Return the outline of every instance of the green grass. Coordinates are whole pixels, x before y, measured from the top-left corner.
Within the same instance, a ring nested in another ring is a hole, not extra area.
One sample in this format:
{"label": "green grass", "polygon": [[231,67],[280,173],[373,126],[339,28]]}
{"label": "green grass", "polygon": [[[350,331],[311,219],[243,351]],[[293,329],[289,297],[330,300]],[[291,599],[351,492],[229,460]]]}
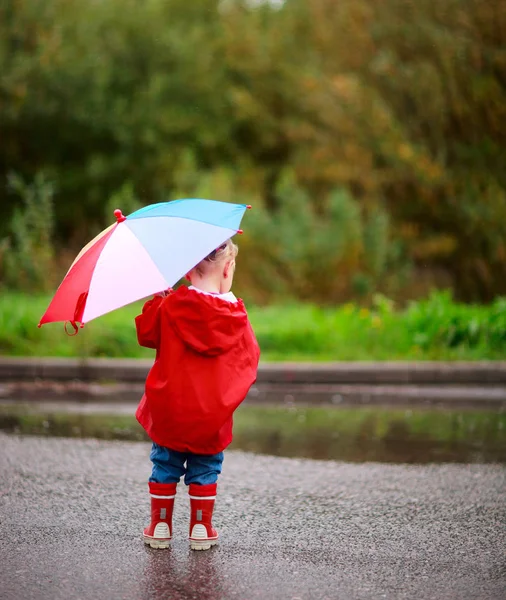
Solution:
{"label": "green grass", "polygon": [[[350,304],[327,308],[304,304],[289,304],[284,306],[250,307],[249,314],[262,350],[262,359],[268,361],[299,360],[325,361],[356,360],[492,360],[506,359],[506,299],[499,299],[489,306],[455,304],[448,293],[436,293],[426,300],[413,303],[402,311],[395,310],[391,302],[383,297],[377,297],[372,308],[366,309]],[[29,296],[5,292],[0,297],[0,354],[16,356],[107,357],[152,358],[153,352],[137,345],[133,318],[140,312],[142,304],[137,303],[104,316],[88,324],[74,337],[65,336],[62,324],[49,324],[38,330],[36,326],[49,301],[47,296]]]}

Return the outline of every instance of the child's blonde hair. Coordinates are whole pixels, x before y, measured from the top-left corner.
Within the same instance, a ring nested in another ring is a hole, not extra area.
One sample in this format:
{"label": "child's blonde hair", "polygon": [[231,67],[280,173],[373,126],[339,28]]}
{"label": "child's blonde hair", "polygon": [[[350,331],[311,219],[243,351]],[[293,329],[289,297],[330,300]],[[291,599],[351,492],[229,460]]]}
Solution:
{"label": "child's blonde hair", "polygon": [[238,253],[238,247],[230,238],[212,252],[194,268],[197,273],[202,276],[214,269],[216,265],[219,265],[223,264],[229,260],[235,259]]}

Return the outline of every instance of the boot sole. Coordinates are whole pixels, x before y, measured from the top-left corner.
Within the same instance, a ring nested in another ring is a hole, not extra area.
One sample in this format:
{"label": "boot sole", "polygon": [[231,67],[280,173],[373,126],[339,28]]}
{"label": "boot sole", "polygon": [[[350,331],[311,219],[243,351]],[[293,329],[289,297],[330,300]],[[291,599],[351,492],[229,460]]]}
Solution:
{"label": "boot sole", "polygon": [[144,543],[154,549],[162,549],[169,548],[171,544],[171,539],[161,539],[146,537],[146,536],[142,539],[144,539]]}
{"label": "boot sole", "polygon": [[190,540],[190,549],[193,550],[208,550],[213,546],[217,544],[218,540],[219,539],[215,539],[213,540]]}

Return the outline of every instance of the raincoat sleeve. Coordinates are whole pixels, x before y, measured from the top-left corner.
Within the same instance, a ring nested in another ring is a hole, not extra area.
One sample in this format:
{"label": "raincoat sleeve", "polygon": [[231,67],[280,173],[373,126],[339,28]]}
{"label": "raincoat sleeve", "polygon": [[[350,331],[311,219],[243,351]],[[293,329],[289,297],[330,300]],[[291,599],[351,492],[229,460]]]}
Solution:
{"label": "raincoat sleeve", "polygon": [[138,343],[142,346],[158,350],[160,338],[160,306],[164,298],[160,296],[155,296],[154,298],[146,302],[140,315],[135,318],[135,322],[136,326]]}

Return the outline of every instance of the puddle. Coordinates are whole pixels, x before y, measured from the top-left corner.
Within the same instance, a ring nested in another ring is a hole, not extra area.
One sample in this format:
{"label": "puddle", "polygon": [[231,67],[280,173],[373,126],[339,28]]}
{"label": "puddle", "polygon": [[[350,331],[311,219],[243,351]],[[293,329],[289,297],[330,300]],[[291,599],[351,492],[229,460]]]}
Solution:
{"label": "puddle", "polygon": [[427,463],[450,462],[469,463],[506,462],[506,413],[490,411],[465,411],[412,409],[408,410],[366,407],[348,408],[284,408],[242,407],[237,413],[234,447],[254,452],[284,456],[339,460],[351,462]]}
{"label": "puddle", "polygon": [[[506,413],[500,411],[397,409],[364,407],[350,408],[329,408],[277,407],[242,405],[234,417],[234,442],[230,448],[271,455],[357,462],[364,461],[414,464],[450,462],[459,463],[506,463]],[[44,405],[39,403],[20,405],[15,403],[0,405],[0,430],[16,434],[76,437],[140,441],[148,439],[133,417],[135,406],[96,405],[96,410],[88,403],[83,403],[80,410],[65,408],[65,404]]]}

